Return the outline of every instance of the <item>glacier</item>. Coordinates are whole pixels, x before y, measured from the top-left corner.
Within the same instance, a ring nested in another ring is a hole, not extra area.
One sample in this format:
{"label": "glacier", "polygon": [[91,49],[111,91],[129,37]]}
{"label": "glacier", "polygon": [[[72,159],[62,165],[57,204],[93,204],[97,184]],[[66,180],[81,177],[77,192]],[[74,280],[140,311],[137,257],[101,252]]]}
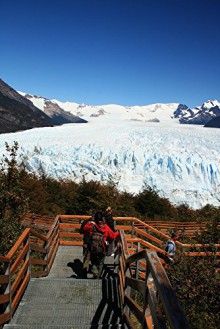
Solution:
{"label": "glacier", "polygon": [[[134,116],[130,116],[127,109],[122,110],[123,115],[120,119],[117,108],[108,117],[110,106],[103,109],[105,115],[92,116],[88,115],[89,123],[67,124],[55,127],[37,128],[30,130],[0,135],[0,159],[5,153],[5,141],[11,145],[15,141],[19,142],[18,161],[24,163],[28,171],[36,173],[44,172],[49,176],[59,180],[69,179],[79,182],[83,177],[87,180],[94,180],[103,182],[114,181],[120,191],[125,191],[136,194],[142,190],[145,185],[153,187],[163,197],[168,198],[172,204],[188,204],[190,208],[197,209],[209,204],[220,207],[220,157],[219,153],[220,145],[220,129],[208,128],[195,125],[180,125],[178,120],[170,119],[170,115],[160,116],[156,121],[156,113],[152,110],[150,120],[141,120]],[[175,106],[171,105],[172,111]]]}

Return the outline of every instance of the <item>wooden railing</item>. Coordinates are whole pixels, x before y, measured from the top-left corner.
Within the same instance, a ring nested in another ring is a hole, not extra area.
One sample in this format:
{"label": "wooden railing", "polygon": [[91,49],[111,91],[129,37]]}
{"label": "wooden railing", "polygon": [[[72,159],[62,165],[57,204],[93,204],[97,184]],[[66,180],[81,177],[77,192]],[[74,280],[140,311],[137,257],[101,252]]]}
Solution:
{"label": "wooden railing", "polygon": [[[163,221],[155,220],[157,221],[150,220],[148,220],[144,222],[166,234],[170,234],[170,232],[176,230],[181,234],[182,238],[194,238],[196,234],[200,233],[206,230],[207,230],[207,225],[210,223],[206,222],[183,222],[167,221]],[[220,224],[217,226],[220,227]]]}
{"label": "wooden railing", "polygon": [[[143,328],[147,328],[151,329],[156,328],[166,328],[166,324],[167,322],[172,329],[186,329],[190,328],[189,324],[178,301],[163,267],[155,251],[148,251],[144,250],[130,256],[126,240],[123,232],[121,232],[121,239],[122,243],[121,254],[119,260],[119,268],[118,272],[120,285],[120,289],[123,317],[127,327],[132,329]],[[139,260],[142,260],[145,266],[142,270],[142,275],[140,278],[139,273],[140,270],[137,266]]]}
{"label": "wooden railing", "polygon": [[[131,234],[130,241],[128,235],[126,235],[126,239],[131,242],[134,250],[139,250],[138,245],[137,247],[138,242],[145,248],[149,248],[161,254],[165,254],[164,249],[166,242],[170,237],[166,234],[146,223],[134,217],[114,217],[117,223],[120,222],[127,222],[124,230],[125,232],[130,230]],[[220,257],[220,244],[216,244],[212,246],[212,250],[209,250],[208,245],[193,243],[192,244],[188,243],[186,244],[176,240],[177,251],[179,249],[183,256],[196,257],[204,257],[211,256],[215,253],[215,257]],[[133,239],[133,244],[131,238],[138,238],[142,240],[137,240]],[[116,226],[120,228],[118,229],[123,229],[123,226]],[[130,227],[127,223],[130,222]]]}
{"label": "wooden railing", "polygon": [[[26,228],[18,240],[6,256],[0,256],[0,325],[10,320],[20,300],[31,277],[40,277],[48,275],[57,251],[59,245],[79,246],[83,244],[82,239],[83,235],[79,233],[79,229],[83,220],[90,218],[90,216],[74,215],[57,215],[53,221],[48,217],[44,223],[44,216],[36,216],[37,220],[34,222],[27,217],[24,222]],[[153,256],[146,256],[145,251],[150,249],[156,259],[155,253],[165,255],[164,243],[169,237],[169,236],[148,224],[143,222],[136,218],[132,217],[114,217],[117,229],[124,232],[123,245],[124,255],[120,260],[120,276],[121,290],[122,298],[124,293],[122,287],[125,287],[125,274],[128,267],[131,272],[131,279],[135,275],[136,279],[146,280],[145,272],[147,271],[149,280],[150,272],[154,279],[153,269],[149,271],[148,266],[152,267],[151,261]],[[207,251],[202,251],[203,245],[198,245],[183,244],[177,241],[177,247],[181,249],[183,255],[190,256],[208,256]],[[215,245],[216,251],[215,256],[220,257],[219,249],[220,245]],[[134,269],[132,257],[135,257],[136,266]],[[155,281],[155,288],[160,283]],[[157,263],[157,268],[161,267],[162,259],[159,266]],[[192,248],[198,248],[195,250],[191,251]],[[147,283],[150,290],[149,281]],[[43,235],[41,232],[47,232]],[[142,287],[144,285],[137,283]],[[134,255],[141,255],[141,257]],[[125,312],[125,318],[127,317]]]}
{"label": "wooden railing", "polygon": [[59,220],[56,218],[50,230],[46,236],[42,235],[31,228],[26,228],[17,241],[6,256],[0,256],[0,264],[1,268],[0,281],[0,324],[7,322],[11,319],[22,296],[31,277],[39,277],[46,276],[49,272],[56,254],[59,242]]}

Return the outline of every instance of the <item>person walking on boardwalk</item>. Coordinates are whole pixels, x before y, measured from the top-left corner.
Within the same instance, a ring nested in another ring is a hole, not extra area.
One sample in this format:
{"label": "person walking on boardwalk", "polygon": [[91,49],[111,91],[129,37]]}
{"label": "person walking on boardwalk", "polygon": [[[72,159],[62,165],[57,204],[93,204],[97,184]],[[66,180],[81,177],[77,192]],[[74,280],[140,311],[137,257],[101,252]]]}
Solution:
{"label": "person walking on boardwalk", "polygon": [[104,218],[102,212],[99,211],[95,213],[94,218],[94,222],[90,221],[87,222],[84,227],[83,230],[89,234],[91,239],[90,250],[90,258],[91,260],[93,277],[96,279],[101,278],[101,276],[103,268],[105,256],[107,250],[106,243],[108,241],[113,241],[117,238],[119,237],[119,232],[113,232],[109,226],[104,222]]}
{"label": "person walking on boardwalk", "polygon": [[[112,207],[108,206],[105,211],[104,216],[106,224],[110,227],[113,232],[115,232],[115,223],[113,219]],[[107,256],[114,256],[114,249],[115,245],[114,241],[113,241],[109,243],[107,250]]]}
{"label": "person walking on boardwalk", "polygon": [[106,224],[110,227],[113,232],[115,232],[115,223],[113,219],[112,208],[109,206],[108,206],[105,211],[104,216]]}
{"label": "person walking on boardwalk", "polygon": [[84,220],[81,225],[80,230],[79,229],[80,234],[83,234],[83,269],[82,278],[86,279],[87,278],[87,274],[89,270],[91,256],[90,251],[91,237],[89,232],[85,231],[84,230],[84,226],[89,222],[95,221],[94,220],[92,216],[91,218],[87,219]]}
{"label": "person walking on boardwalk", "polygon": [[168,258],[169,262],[173,262],[173,258],[176,252],[176,244],[175,244],[179,237],[180,236],[176,233],[172,233],[171,238],[167,240],[167,244],[165,249],[166,253],[166,255]]}

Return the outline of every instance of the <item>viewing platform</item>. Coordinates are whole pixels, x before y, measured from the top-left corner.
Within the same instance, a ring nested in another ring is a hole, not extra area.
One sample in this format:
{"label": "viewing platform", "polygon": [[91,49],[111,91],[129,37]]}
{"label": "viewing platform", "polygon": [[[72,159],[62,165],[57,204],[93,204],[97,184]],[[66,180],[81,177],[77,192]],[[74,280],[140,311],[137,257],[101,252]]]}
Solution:
{"label": "viewing platform", "polygon": [[[115,217],[116,227],[120,234],[120,242],[114,256],[106,257],[101,279],[93,279],[92,273],[88,273],[88,279],[82,279],[83,237],[79,232],[82,221],[91,216],[73,215],[58,215],[54,218],[36,215],[33,222],[33,217],[26,217],[23,221],[24,231],[6,256],[0,256],[1,271],[0,276],[0,324],[6,329],[73,329],[102,328],[145,329],[166,328],[168,323],[171,329],[189,329],[190,327],[167,276],[162,255],[165,255],[164,242],[169,236],[151,225],[133,217]],[[178,241],[177,246],[182,257],[212,257],[212,252],[205,249],[206,245],[184,244]],[[215,261],[217,265],[220,254],[219,249],[220,245],[215,244]]]}

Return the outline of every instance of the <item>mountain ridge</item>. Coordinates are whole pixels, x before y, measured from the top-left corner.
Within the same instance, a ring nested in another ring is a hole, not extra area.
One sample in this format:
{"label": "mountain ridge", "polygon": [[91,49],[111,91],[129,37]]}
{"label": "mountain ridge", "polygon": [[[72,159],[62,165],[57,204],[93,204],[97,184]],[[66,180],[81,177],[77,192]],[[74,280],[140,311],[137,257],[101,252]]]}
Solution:
{"label": "mountain ridge", "polygon": [[49,101],[47,101],[47,111],[43,111],[34,105],[32,101],[25,97],[14,89],[1,79],[0,80],[0,133],[8,133],[13,132],[40,127],[49,127],[66,123],[77,123],[86,122],[86,120],[80,118],[62,109],[57,105],[55,106],[51,105]]}
{"label": "mountain ridge", "polygon": [[4,133],[15,132],[21,130],[31,129],[37,127],[45,127],[52,126],[53,124],[51,119],[36,107],[35,107],[31,101],[23,97],[15,90],[7,84],[2,80],[0,78],[0,133]]}
{"label": "mountain ridge", "polygon": [[214,118],[220,116],[220,103],[216,100],[204,102],[201,106],[196,107],[192,109],[186,105],[179,103],[158,103],[141,106],[126,106],[114,104],[98,105],[88,105],[83,103],[81,104],[73,102],[64,102],[54,99],[50,100],[40,96],[35,96],[21,92],[19,92],[33,102],[34,105],[46,113],[47,107],[47,103],[55,107],[57,106],[61,109],[81,118],[84,118],[87,122],[98,118],[104,119],[107,116],[111,115],[112,119],[119,120],[119,119],[128,120],[133,120],[151,122],[169,121],[170,125],[173,122],[183,124],[188,124],[205,125]]}

